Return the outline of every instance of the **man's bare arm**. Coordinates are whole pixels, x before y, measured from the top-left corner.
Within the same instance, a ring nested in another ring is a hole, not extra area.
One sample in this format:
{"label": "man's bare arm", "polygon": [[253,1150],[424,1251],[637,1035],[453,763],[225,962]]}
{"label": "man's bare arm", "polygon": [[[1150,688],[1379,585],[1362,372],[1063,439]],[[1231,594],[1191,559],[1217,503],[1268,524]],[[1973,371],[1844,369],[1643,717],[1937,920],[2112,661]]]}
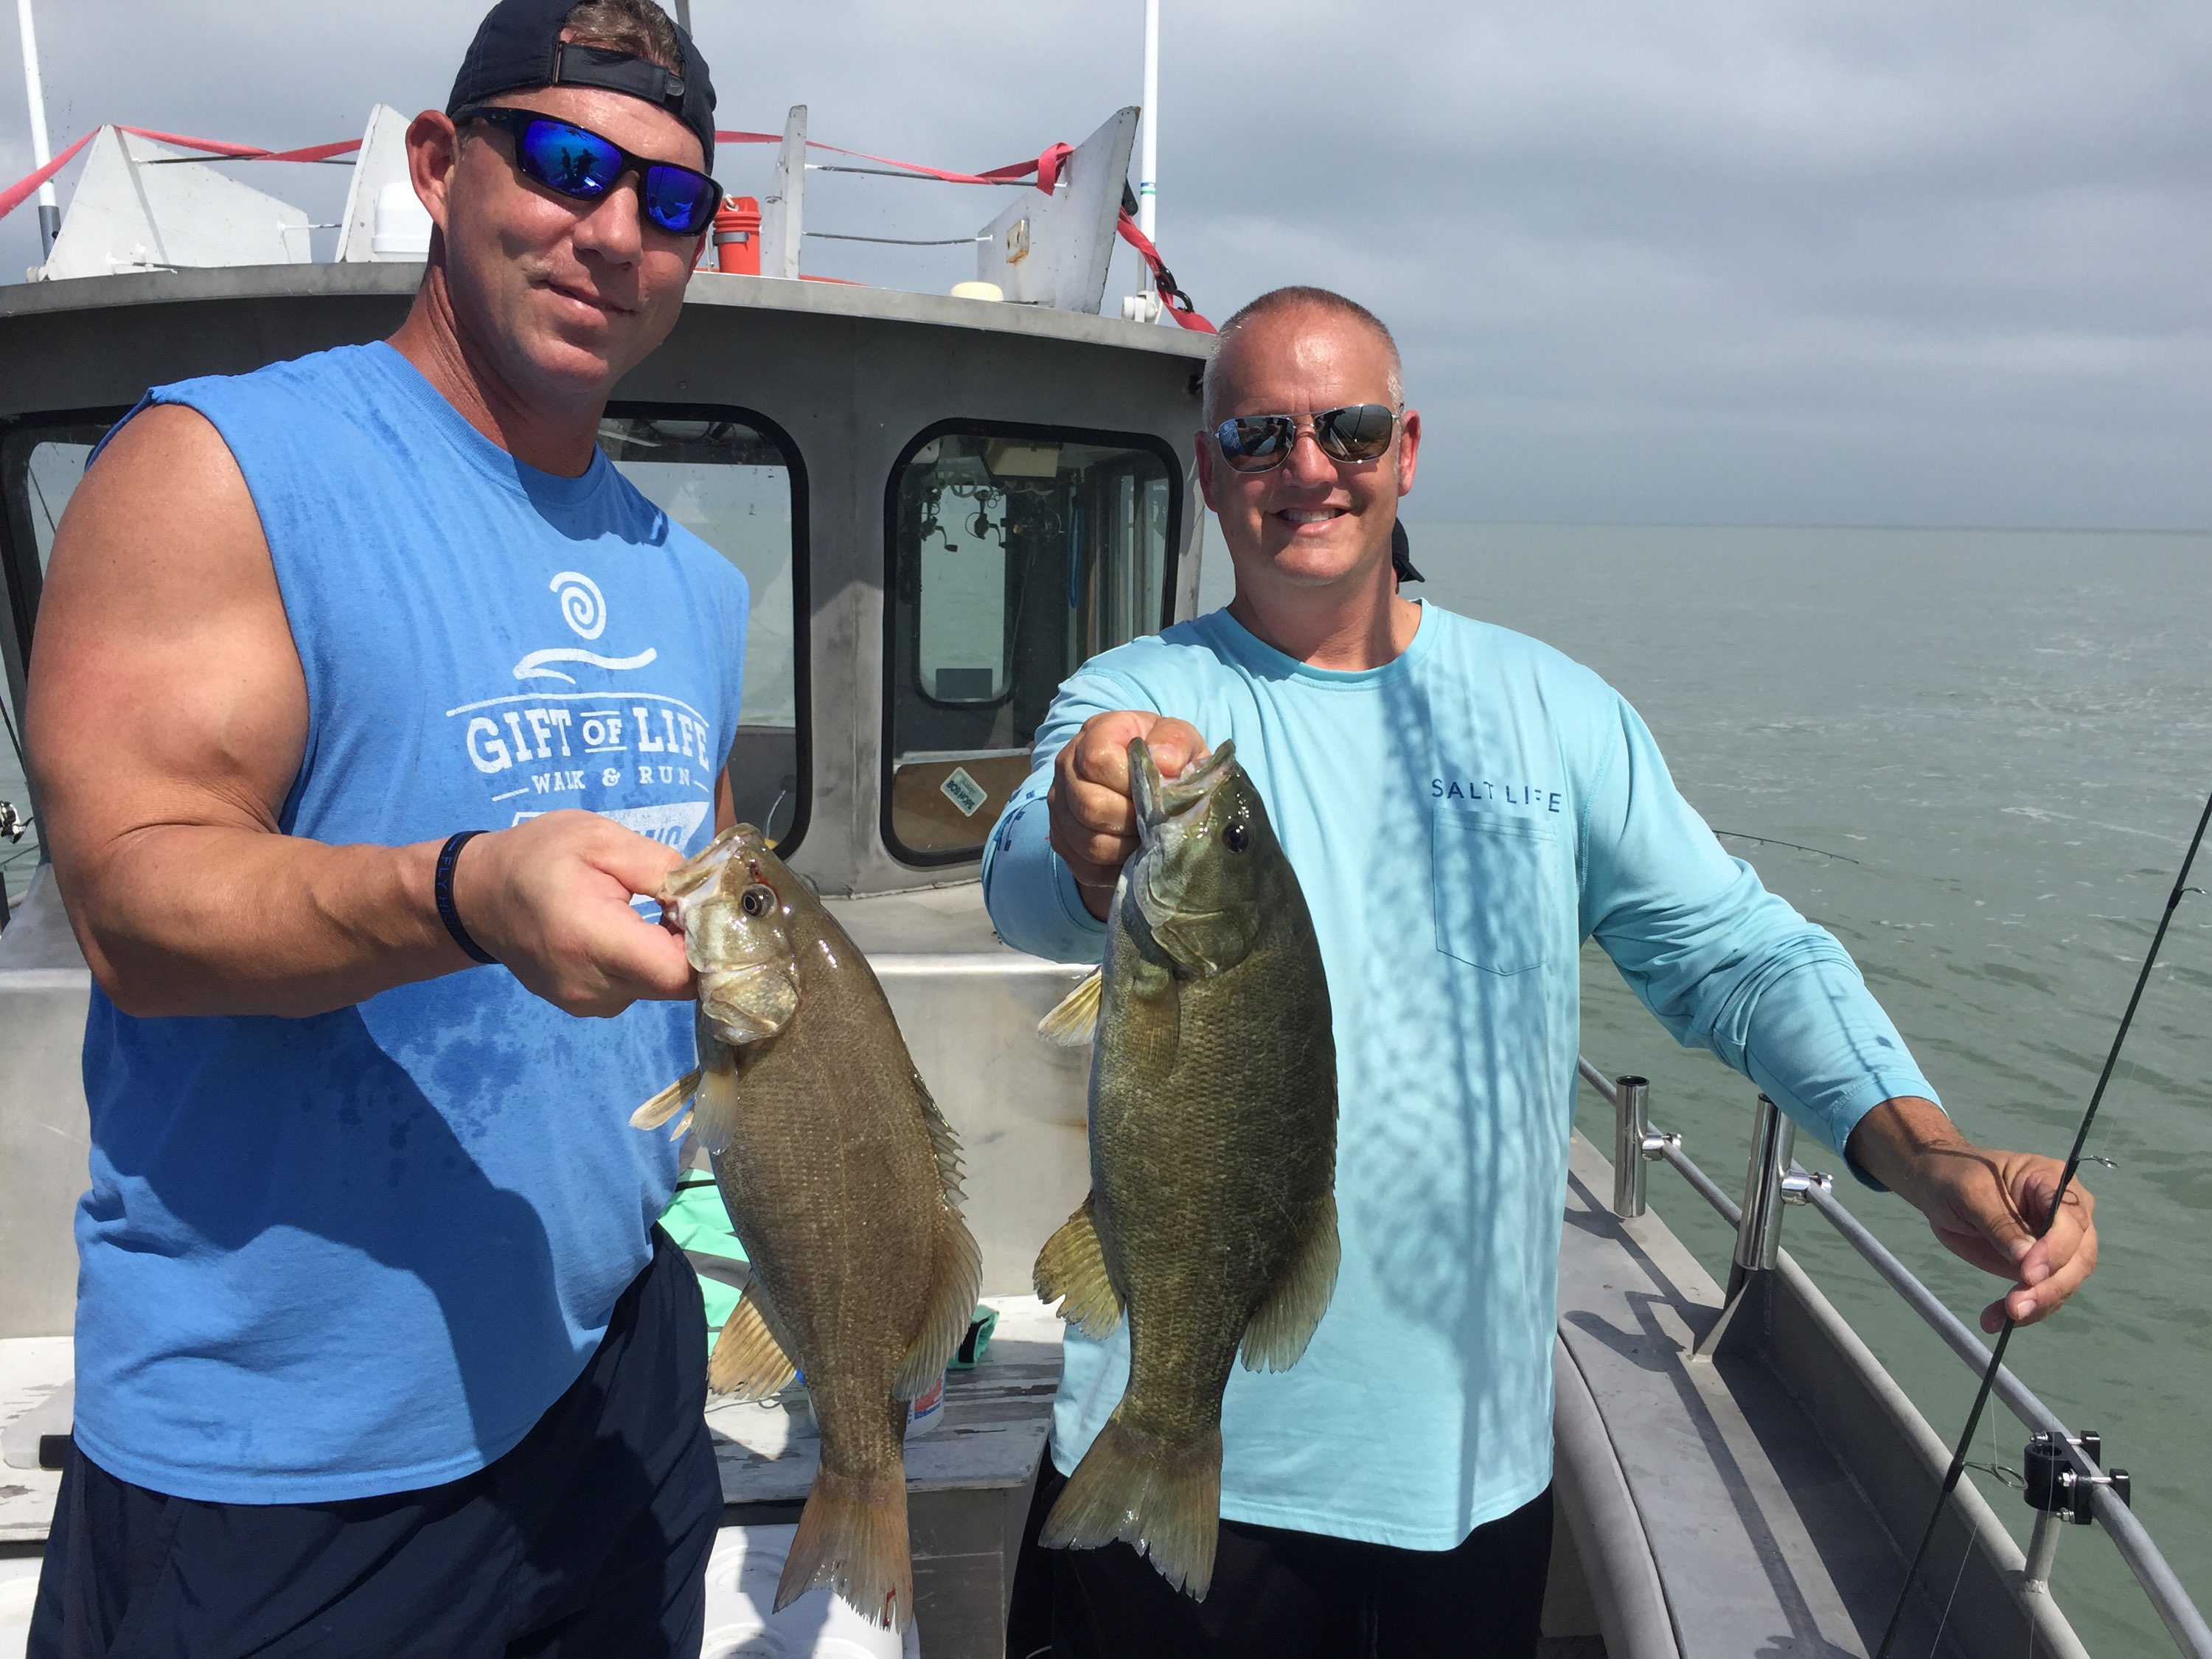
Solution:
{"label": "man's bare arm", "polygon": [[[118,1006],[137,1015],[315,1013],[469,965],[437,918],[431,890],[438,844],[335,847],[279,833],[278,817],[302,760],[308,724],[307,693],[257,512],[237,464],[211,425],[189,409],[157,405],[118,434],[77,490],[58,529],[40,605],[26,713],[30,757],[61,896],[94,976]],[[562,811],[470,842],[456,875],[455,895],[471,933],[534,991],[576,1013],[613,1013],[641,996],[682,996],[690,983],[679,943],[629,908],[678,859],[672,851],[595,815]]]}
{"label": "man's bare arm", "polygon": [[1921,1211],[1941,1243],[1964,1260],[1994,1275],[2014,1279],[2013,1288],[1981,1311],[1981,1328],[1994,1334],[2008,1316],[2021,1324],[2040,1322],[2072,1295],[2094,1270],[2098,1255],[2094,1197],[2078,1180],[2068,1188],[2065,1202],[2040,1240],[2033,1231],[2051,1212],[2063,1164],[2053,1158],[1978,1146],[1966,1139],[1933,1101],[1905,1096],[1883,1102],[1861,1120],[1850,1136],[1846,1151],[1854,1162]]}

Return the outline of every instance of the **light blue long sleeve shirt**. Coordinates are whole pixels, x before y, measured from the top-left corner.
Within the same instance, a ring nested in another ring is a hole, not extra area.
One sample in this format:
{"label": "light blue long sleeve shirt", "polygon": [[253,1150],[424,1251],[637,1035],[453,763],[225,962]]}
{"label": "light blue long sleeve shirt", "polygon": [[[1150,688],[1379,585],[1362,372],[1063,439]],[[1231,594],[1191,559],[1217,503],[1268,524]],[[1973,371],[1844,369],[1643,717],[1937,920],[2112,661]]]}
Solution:
{"label": "light blue long sleeve shirt", "polygon": [[[1008,802],[986,850],[982,884],[994,926],[1015,947],[1057,961],[1097,961],[1104,937],[1047,840],[1046,794],[1056,752],[1096,713],[1137,708],[1187,719],[1214,745],[1232,738],[1304,886],[1328,977],[1338,1057],[1340,1267],[1333,1301],[1303,1359],[1286,1373],[1234,1372],[1224,1396],[1222,1513],[1230,1518],[1421,1549],[1443,1549],[1541,1493],[1552,1477],[1552,1367],[1559,1249],[1579,1035],[1578,946],[1593,935],[1666,1029],[1749,1075],[1801,1124],[1838,1151],[1860,1117],[1886,1097],[1934,1093],[1843,948],[1728,855],[1675,788],[1648,729],[1627,702],[1590,671],[1527,637],[1425,605],[1414,641],[1388,665],[1353,673],[1314,669],[1271,648],[1221,611],[1093,658],[1065,684],[1036,734],[1034,774]],[[1069,1329],[1052,1443],[1055,1464],[1070,1472],[1121,1395],[1128,1364],[1126,1325],[1101,1342]]]}

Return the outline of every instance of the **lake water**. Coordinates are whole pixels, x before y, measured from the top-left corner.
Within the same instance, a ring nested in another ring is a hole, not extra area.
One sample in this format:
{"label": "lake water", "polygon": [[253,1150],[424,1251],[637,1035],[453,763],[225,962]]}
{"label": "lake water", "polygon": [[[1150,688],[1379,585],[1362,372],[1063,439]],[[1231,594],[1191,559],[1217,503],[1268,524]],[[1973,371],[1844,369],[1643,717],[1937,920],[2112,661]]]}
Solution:
{"label": "lake water", "polygon": [[[1962,1124],[1981,1139],[2063,1155],[2212,775],[2212,536],[1424,525],[1412,530],[1428,598],[1544,638],[1607,675],[1648,717],[1686,793],[1732,842],[1768,882],[1850,946]],[[2178,917],[2091,1146],[2118,1167],[2089,1166],[2105,1246],[2097,1279],[2056,1321],[2015,1339],[2013,1366],[2072,1426],[2102,1430],[2110,1462],[2135,1470],[2136,1506],[2200,1603],[2212,1605],[2212,1253],[2203,1243],[2212,1176],[2212,901],[2191,899]],[[1741,1186],[1753,1091],[1705,1054],[1676,1048],[1595,951],[1585,963],[1585,1052],[1608,1074],[1635,1070],[1653,1079],[1655,1115],[1726,1188]],[[1790,1212],[1784,1240],[1949,1441],[1964,1419],[1972,1379],[1808,1211]],[[2171,1654],[2165,1634],[2101,1536],[2069,1528],[2057,1560],[2058,1595],[2099,1656]],[[1992,1291],[1894,1200],[1853,1189],[1845,1201],[1969,1322]],[[1721,1276],[1729,1242],[1717,1218],[1662,1169],[1652,1174],[1654,1205]],[[2017,1468],[2025,1432],[1993,1406],[1975,1456]],[[1977,1474],[1996,1510],[2025,1538],[2027,1512],[2015,1494]],[[24,800],[13,757],[0,742],[0,799]],[[1610,1112],[1586,1098],[1582,1127],[1609,1147]],[[1226,565],[1212,535],[1207,603],[1226,597]],[[18,895],[30,867],[19,852],[4,867]],[[1814,1168],[1836,1163],[1801,1141]]]}
{"label": "lake water", "polygon": [[[1774,888],[1845,942],[1961,1124],[1983,1141],[2064,1155],[2212,779],[2212,536],[1410,525],[1415,562],[1430,580],[1411,592],[1543,638],[1605,674],[1648,718],[1686,794],[1717,828],[1769,840],[1728,842]],[[2177,916],[2090,1145],[2118,1167],[2087,1166],[2104,1241],[2095,1279],[2057,1319],[2014,1338],[2011,1365],[2073,1427],[2103,1431],[2108,1463],[2134,1471],[2136,1507],[2200,1604],[2212,1607],[2212,900],[2192,896]],[[1650,1076],[1655,1116],[1727,1190],[1741,1189],[1754,1091],[1707,1055],[1678,1048],[1594,949],[1585,959],[1584,1052],[1606,1073]],[[1962,1425],[1974,1381],[1810,1211],[1789,1212],[1784,1242],[1889,1366],[1948,1444]],[[2168,1656],[2172,1644],[2101,1534],[2069,1528],[2057,1559],[2057,1591],[2094,1654]],[[1844,1180],[1844,1201],[1970,1324],[1994,1285],[1943,1251],[1911,1211]],[[1717,1218],[1662,1167],[1652,1174],[1653,1204],[1723,1278],[1729,1239]],[[1993,1404],[1973,1456],[2017,1468],[2027,1432]],[[2029,1513],[2016,1493],[1978,1474],[1984,1494],[2024,1541]],[[1611,1110],[1584,1092],[1582,1128],[1609,1149]],[[1839,1161],[1801,1137],[1800,1159],[1841,1173]]]}

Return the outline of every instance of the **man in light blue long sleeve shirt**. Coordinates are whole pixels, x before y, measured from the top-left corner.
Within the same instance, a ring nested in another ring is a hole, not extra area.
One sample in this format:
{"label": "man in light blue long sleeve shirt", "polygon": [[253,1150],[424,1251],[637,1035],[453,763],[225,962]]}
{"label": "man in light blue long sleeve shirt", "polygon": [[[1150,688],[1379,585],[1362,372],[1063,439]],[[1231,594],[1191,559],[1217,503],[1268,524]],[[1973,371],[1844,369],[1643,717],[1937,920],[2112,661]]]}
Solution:
{"label": "man in light blue long sleeve shirt", "polygon": [[[1260,1609],[1310,1596],[1302,1641],[1379,1618],[1382,1653],[1465,1651],[1473,1611],[1499,1655],[1532,1650],[1548,1547],[1555,1272],[1578,1037],[1578,945],[1594,936],[1669,1031],[1747,1073],[1806,1127],[1918,1206],[1960,1255],[2016,1282],[1987,1316],[2042,1316],[2072,1291],[2095,1259],[2087,1196],[2034,1244],[2057,1175],[2056,1162],[1968,1146],[1842,948],[1728,855],[1676,790],[1644,723],[1599,677],[1529,638],[1397,597],[1389,550],[1398,498],[1413,484],[1419,438],[1387,330],[1340,296],[1285,289],[1232,318],[1211,368],[1197,464],[1237,574],[1230,607],[1093,659],[1065,684],[1036,738],[1036,773],[1009,802],[986,851],[984,890],[998,932],[1017,947],[1060,960],[1096,960],[1115,876],[1134,844],[1124,750],[1142,734],[1165,769],[1232,737],[1305,890],[1329,979],[1340,1085],[1337,1195],[1344,1255],[1332,1304],[1302,1362],[1285,1374],[1235,1373],[1224,1398],[1222,1554],[1206,1607],[1183,1601],[1119,1543],[1054,1564],[1056,1640],[1067,1654],[1230,1653],[1283,1641]],[[1123,1390],[1127,1327],[1099,1342],[1070,1330],[1051,1449],[1056,1471],[1071,1471]]]}

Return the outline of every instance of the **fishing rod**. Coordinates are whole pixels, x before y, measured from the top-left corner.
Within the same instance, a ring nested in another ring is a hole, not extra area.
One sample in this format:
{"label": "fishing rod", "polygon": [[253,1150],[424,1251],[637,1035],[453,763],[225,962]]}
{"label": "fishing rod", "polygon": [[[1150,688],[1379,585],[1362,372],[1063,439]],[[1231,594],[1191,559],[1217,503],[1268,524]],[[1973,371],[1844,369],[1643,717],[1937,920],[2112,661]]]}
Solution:
{"label": "fishing rod", "polygon": [[[2049,1212],[2034,1232],[2039,1241],[2055,1223],[2083,1158],[2086,1142],[2174,915],[2185,894],[2197,890],[2186,884],[2212,819],[2212,793],[2209,796],[2162,913],[2102,1069],[2080,1124]],[[1892,1618],[1874,1659],[1888,1659],[1908,1606],[1912,1589],[1946,1508],[1961,1477],[1968,1453],[2016,1323],[2007,1313],[1930,1515],[1910,1563]]]}

